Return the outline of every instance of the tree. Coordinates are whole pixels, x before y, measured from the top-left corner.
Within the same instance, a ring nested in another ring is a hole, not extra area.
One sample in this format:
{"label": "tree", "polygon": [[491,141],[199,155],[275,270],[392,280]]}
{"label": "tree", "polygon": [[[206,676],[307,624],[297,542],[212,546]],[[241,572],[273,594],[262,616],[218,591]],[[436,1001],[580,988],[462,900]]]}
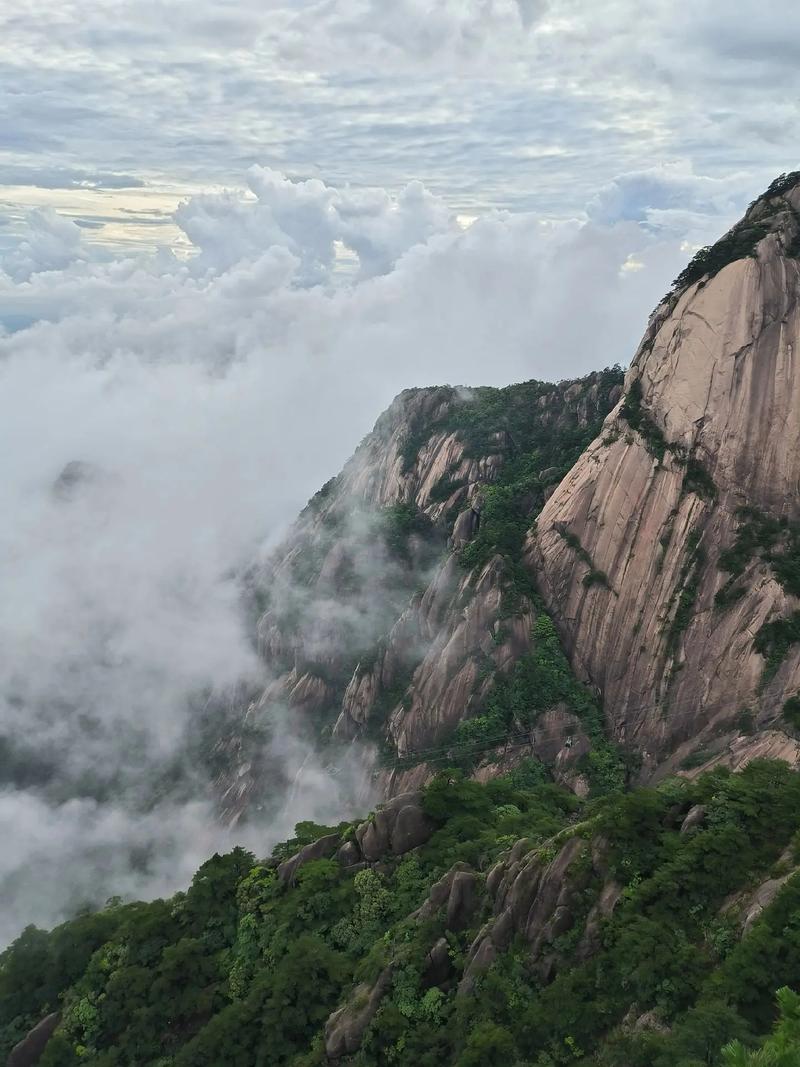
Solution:
{"label": "tree", "polygon": [[785,986],[776,995],[780,1012],[780,1016],[773,1033],[758,1050],[748,1050],[738,1040],[729,1044],[722,1050],[724,1067],[800,1067],[800,996]]}

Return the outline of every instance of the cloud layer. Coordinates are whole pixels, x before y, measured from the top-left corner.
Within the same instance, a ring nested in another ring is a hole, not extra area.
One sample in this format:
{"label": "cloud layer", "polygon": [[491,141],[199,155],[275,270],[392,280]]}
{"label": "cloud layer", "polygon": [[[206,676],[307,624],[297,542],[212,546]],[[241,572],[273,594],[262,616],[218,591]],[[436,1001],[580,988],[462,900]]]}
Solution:
{"label": "cloud layer", "polygon": [[[0,939],[11,937],[24,921],[52,922],[78,902],[117,893],[157,893],[175,889],[207,850],[232,843],[214,823],[207,768],[186,756],[202,749],[202,701],[224,710],[241,688],[265,685],[235,576],[274,542],[312,493],[338,469],[393,396],[403,387],[436,383],[499,384],[531,377],[561,378],[629,359],[649,311],[685,258],[677,240],[631,221],[552,225],[532,215],[492,215],[462,231],[443,202],[415,183],[396,196],[336,189],[319,181],[292,183],[274,171],[255,169],[244,192],[202,196],[183,205],[176,217],[194,251],[185,262],[164,251],[151,257],[117,258],[86,244],[78,227],[51,212],[35,212],[23,240],[4,257],[0,281],[0,511],[0,726],[6,782],[0,794],[0,832],[10,844],[0,857],[0,885],[5,904]],[[246,833],[261,852],[298,818],[323,811],[327,821],[350,802],[311,760],[289,811]],[[282,718],[264,743],[290,780],[309,753]],[[40,879],[55,863],[57,883]]]}
{"label": "cloud layer", "polygon": [[719,182],[738,174],[754,193],[779,172],[796,166],[800,122],[797,12],[776,0],[730,4],[708,0],[677,8],[666,0],[609,0],[591,5],[574,0],[308,0],[139,2],[45,0],[0,14],[0,147],[6,156],[0,175],[11,217],[6,240],[20,236],[15,205],[41,203],[39,189],[58,190],[77,218],[101,223],[95,239],[119,243],[122,229],[143,245],[176,237],[153,227],[141,192],[158,196],[162,221],[181,192],[237,183],[250,164],[267,164],[298,177],[323,176],[339,187],[388,188],[394,195],[418,178],[456,213],[477,214],[496,208],[534,210],[557,219],[576,217],[597,191],[618,177],[685,160],[695,173]]}

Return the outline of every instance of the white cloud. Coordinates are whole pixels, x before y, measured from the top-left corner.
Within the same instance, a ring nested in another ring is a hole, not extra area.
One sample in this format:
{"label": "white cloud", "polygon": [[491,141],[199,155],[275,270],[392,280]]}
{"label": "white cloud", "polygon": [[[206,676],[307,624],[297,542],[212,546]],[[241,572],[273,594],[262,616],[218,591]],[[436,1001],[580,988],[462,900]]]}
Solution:
{"label": "white cloud", "polygon": [[754,194],[751,181],[746,175],[734,173],[723,178],[715,178],[695,174],[689,160],[679,160],[658,166],[619,175],[598,190],[587,206],[588,217],[598,224],[611,225],[623,221],[637,222],[658,233],[701,242],[714,239],[727,229],[742,213],[743,206]]}
{"label": "white cloud", "polygon": [[[665,0],[434,0],[300,0],[43,2],[5,7],[0,17],[0,219],[0,586],[0,731],[13,732],[36,780],[38,762],[54,780],[0,796],[0,814],[21,852],[0,855],[0,879],[14,874],[12,922],[54,917],[65,899],[33,895],[40,856],[55,857],[67,884],[82,894],[81,849],[112,852],[103,891],[162,892],[183,881],[210,843],[205,802],[169,800],[148,817],[129,815],[143,768],[164,768],[195,727],[186,694],[211,689],[224,696],[243,677],[259,677],[233,575],[338,467],[390,398],[402,387],[442,381],[499,384],[534,376],[558,379],[630,357],[649,311],[693,248],[721,232],[777,172],[797,166],[797,11],[778,0],[705,0],[678,8]],[[64,796],[84,780],[118,780],[119,798],[99,808],[89,796],[64,807]],[[144,837],[158,845],[147,878],[135,877],[128,856]],[[148,259],[125,254],[125,241],[191,252],[183,261],[164,248]],[[69,491],[53,489],[66,465],[85,474]],[[242,180],[248,191],[190,195]],[[180,197],[179,233],[163,219]],[[59,204],[79,225],[41,205]],[[462,234],[453,216],[475,220]]]}
{"label": "white cloud", "polygon": [[[384,187],[396,194],[418,177],[456,213],[477,214],[492,208],[533,209],[557,218],[574,217],[595,192],[621,173],[642,172],[673,159],[690,160],[696,174],[719,179],[733,173],[745,175],[752,196],[778,172],[794,166],[800,117],[793,11],[777,3],[728,5],[712,0],[677,9],[665,0],[609,0],[592,6],[572,0],[402,0],[389,4],[363,0],[244,0],[222,8],[211,0],[168,4],[155,0],[125,6],[110,0],[90,0],[79,6],[46,0],[35,11],[20,7],[0,17],[0,143],[7,153],[0,181],[31,184],[12,193],[17,203],[33,204],[37,185],[68,184],[87,219],[84,192],[94,184],[96,218],[107,218],[109,204],[133,203],[135,190],[115,187],[145,181],[148,189],[169,186],[172,196],[233,182],[254,162],[304,177],[324,174],[339,187]],[[97,232],[96,241],[119,241],[119,230]],[[163,242],[169,235],[152,231],[137,239]]]}
{"label": "white cloud", "polygon": [[16,281],[26,281],[34,273],[62,269],[83,256],[81,229],[73,222],[64,218],[51,209],[37,209],[27,214],[27,235],[3,260],[3,270]]}
{"label": "white cloud", "polygon": [[417,182],[410,183],[395,199],[382,190],[338,191],[318,179],[292,181],[270,168],[252,167],[247,182],[256,202],[231,194],[199,196],[180,206],[175,217],[192,244],[200,250],[199,263],[223,271],[242,261],[261,257],[265,249],[285,249],[297,264],[299,281],[307,285],[326,280],[334,262],[336,241],[350,248],[358,257],[363,277],[387,272],[404,252],[432,235],[455,227],[447,206]]}
{"label": "white cloud", "polygon": [[[198,737],[189,695],[212,691],[223,704],[240,680],[257,684],[261,672],[241,610],[235,576],[339,467],[391,398],[403,387],[445,382],[501,384],[530,377],[563,378],[630,358],[648,312],[686,257],[675,240],[662,240],[633,223],[543,225],[537,216],[493,214],[461,232],[442,203],[417,184],[398,197],[332,188],[321,182],[290,184],[273,171],[252,171],[247,195],[218,194],[185,204],[177,217],[198,248],[195,258],[98,259],[61,219],[36,216],[26,241],[5,261],[13,273],[0,274],[0,321],[35,324],[0,337],[0,646],[0,728],[16,752],[19,786],[0,795],[0,815],[25,836],[0,855],[0,877],[14,922],[28,914],[41,922],[58,915],[57,901],[32,893],[35,863],[57,838],[64,894],[85,891],[70,857],[103,850],[114,837],[109,869],[92,885],[96,894],[162,892],[181,883],[198,857],[190,826],[209,818],[201,772],[187,782],[189,809],[169,798],[141,823],[130,813],[155,774],[168,782],[174,757]],[[128,868],[126,860],[143,830],[165,820],[147,881]],[[360,257],[361,275],[339,278],[331,248],[341,240]],[[326,788],[321,768],[307,805],[313,810]],[[642,270],[620,271],[633,254]],[[108,809],[90,799],[111,793]]]}

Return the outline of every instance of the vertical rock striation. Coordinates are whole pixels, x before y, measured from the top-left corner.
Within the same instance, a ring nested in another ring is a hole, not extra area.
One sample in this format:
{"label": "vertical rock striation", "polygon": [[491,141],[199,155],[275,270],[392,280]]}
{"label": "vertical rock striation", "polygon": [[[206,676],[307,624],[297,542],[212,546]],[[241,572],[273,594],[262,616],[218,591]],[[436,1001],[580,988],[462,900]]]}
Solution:
{"label": "vertical rock striation", "polygon": [[[779,729],[782,703],[800,688],[800,643],[784,643],[767,666],[764,623],[790,618],[800,605],[797,583],[782,581],[755,544],[747,557],[743,527],[800,520],[800,363],[797,350],[800,339],[800,174],[778,180],[733,230],[689,267],[653,316],[626,378],[626,396],[609,415],[601,433],[548,500],[527,543],[526,556],[577,672],[600,688],[612,735],[641,755],[645,775],[678,767],[697,748],[711,760],[733,759],[729,747],[742,749],[743,708],[748,710],[756,730],[777,724],[781,740],[771,748],[796,763],[800,746]],[[739,575],[734,583],[726,567],[739,539]],[[607,576],[607,583],[586,582],[590,566]],[[791,552],[777,534],[775,555]]]}

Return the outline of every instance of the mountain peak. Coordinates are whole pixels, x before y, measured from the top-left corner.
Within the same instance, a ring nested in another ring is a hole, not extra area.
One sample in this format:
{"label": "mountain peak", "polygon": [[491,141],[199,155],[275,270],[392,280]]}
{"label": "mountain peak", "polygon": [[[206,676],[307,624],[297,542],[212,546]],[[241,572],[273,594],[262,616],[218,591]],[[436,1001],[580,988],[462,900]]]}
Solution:
{"label": "mountain peak", "polygon": [[[676,769],[692,754],[738,766],[741,761],[766,752],[800,765],[800,744],[783,711],[800,688],[800,643],[792,627],[800,615],[800,585],[790,572],[800,559],[800,513],[796,492],[800,472],[800,367],[795,356],[800,340],[800,173],[780,175],[721,240],[697,253],[653,317],[628,374],[626,399],[608,418],[603,433],[545,504],[530,546],[530,560],[546,604],[555,615],[574,667],[601,690],[612,731],[620,739],[635,737],[648,774]],[[582,584],[586,558],[608,578],[607,586]],[[744,708],[749,714],[746,734],[738,717]],[[571,551],[565,529],[584,552]]]}
{"label": "mountain peak", "polygon": [[713,244],[699,249],[689,263],[675,280],[669,296],[674,297],[697,282],[710,279],[731,262],[756,255],[760,241],[772,234],[776,234],[781,254],[791,258],[800,257],[800,170],[779,175],[762,195],[751,202],[743,218]]}

